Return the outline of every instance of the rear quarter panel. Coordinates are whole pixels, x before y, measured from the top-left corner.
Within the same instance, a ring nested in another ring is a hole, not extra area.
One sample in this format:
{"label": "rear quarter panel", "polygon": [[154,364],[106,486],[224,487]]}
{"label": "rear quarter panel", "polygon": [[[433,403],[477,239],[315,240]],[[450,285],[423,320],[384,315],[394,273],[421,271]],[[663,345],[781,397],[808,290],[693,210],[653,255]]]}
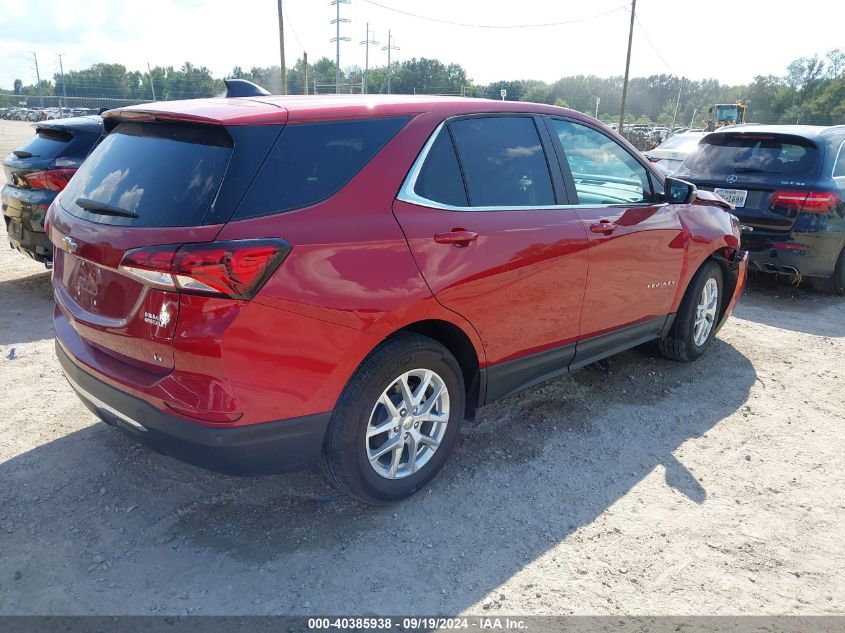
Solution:
{"label": "rear quarter panel", "polygon": [[302,209],[227,223],[216,239],[240,239],[262,237],[281,237],[294,245],[291,253],[252,301],[374,335],[382,338],[413,322],[429,319],[446,320],[461,328],[472,340],[479,358],[484,358],[480,339],[468,322],[442,306],[434,299],[411,254],[406,238],[392,213],[393,202],[404,179],[424,143],[442,119],[442,115],[431,113],[416,116],[338,193],[324,201]]}

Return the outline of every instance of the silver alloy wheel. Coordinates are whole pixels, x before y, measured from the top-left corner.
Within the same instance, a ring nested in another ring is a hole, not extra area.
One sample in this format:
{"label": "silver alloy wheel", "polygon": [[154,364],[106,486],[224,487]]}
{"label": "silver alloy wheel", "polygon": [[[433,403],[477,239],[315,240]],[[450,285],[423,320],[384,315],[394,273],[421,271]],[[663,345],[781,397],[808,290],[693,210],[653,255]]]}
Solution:
{"label": "silver alloy wheel", "polygon": [[715,278],[711,277],[707,280],[702,290],[697,307],[695,317],[693,338],[696,346],[701,347],[705,344],[714,326],[717,312],[719,293],[718,283]]}
{"label": "silver alloy wheel", "polygon": [[400,479],[414,474],[428,463],[442,441],[445,434],[450,412],[448,389],[443,379],[434,371],[420,368],[405,372],[391,383],[382,393],[372,410],[366,431],[365,447],[370,465],[381,476],[388,479]]}

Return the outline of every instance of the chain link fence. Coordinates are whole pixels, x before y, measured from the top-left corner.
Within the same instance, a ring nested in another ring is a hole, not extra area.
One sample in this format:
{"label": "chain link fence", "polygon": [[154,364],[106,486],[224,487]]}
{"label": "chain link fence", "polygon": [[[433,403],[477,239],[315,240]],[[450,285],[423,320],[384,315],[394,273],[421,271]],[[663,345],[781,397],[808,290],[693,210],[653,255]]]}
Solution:
{"label": "chain link fence", "polygon": [[131,105],[151,102],[147,100],[103,97],[67,97],[51,95],[24,95],[0,92],[0,119],[26,121],[31,122],[95,114],[105,110]]}

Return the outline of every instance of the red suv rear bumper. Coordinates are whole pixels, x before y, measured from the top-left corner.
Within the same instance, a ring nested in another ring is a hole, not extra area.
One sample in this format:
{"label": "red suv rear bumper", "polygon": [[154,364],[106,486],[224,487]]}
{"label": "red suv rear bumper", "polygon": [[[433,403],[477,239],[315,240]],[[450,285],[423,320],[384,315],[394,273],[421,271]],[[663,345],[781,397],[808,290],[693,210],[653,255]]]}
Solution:
{"label": "red suv rear bumper", "polygon": [[[321,455],[323,439],[334,404],[356,366],[382,338],[369,334],[249,301],[211,337],[207,328],[195,336],[191,331],[180,332],[175,345],[175,369],[164,375],[153,375],[95,348],[80,335],[70,317],[57,305],[54,315],[57,354],[68,381],[88,408],[106,422],[129,433],[157,451],[201,467],[231,474],[265,474],[307,469],[316,465]],[[229,421],[219,421],[219,393],[225,390]],[[196,405],[192,417],[181,414],[187,403]],[[195,338],[202,341],[202,345],[191,344]]]}
{"label": "red suv rear bumper", "polygon": [[218,427],[204,426],[164,412],[142,399],[120,390],[100,380],[74,362],[57,339],[56,347],[58,359],[71,386],[88,409],[105,422],[126,432],[158,452],[207,469],[228,474],[243,475],[267,474],[306,469],[316,466],[320,457],[323,438],[331,412],[272,422],[235,427]]}

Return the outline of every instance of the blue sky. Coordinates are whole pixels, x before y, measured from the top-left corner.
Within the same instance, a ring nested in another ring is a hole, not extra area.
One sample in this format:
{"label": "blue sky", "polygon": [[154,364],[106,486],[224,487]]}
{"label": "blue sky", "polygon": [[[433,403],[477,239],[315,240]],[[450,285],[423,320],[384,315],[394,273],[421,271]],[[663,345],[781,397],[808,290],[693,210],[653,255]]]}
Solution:
{"label": "blue sky", "polygon": [[[42,78],[59,71],[57,53],[63,53],[65,70],[83,68],[97,61],[119,62],[131,69],[146,69],[146,64],[179,66],[185,61],[208,66],[216,76],[225,76],[236,64],[246,68],[278,63],[277,0],[148,0],[110,3],[75,0],[0,0],[0,89],[10,89],[15,78],[34,82],[33,51],[37,52]],[[463,64],[471,78],[483,84],[498,79],[533,78],[551,81],[568,74],[620,75],[624,69],[630,3],[623,0],[566,1],[398,0],[355,0],[341,8],[351,23],[343,25],[343,34],[353,40],[342,45],[341,66],[364,63],[363,41],[367,21],[382,45],[390,28],[400,49],[393,53],[397,60],[423,56]],[[845,4],[821,0],[804,0],[799,4],[755,0],[721,3],[680,0],[638,0],[632,67],[632,76],[671,72],[695,79],[711,77],[726,83],[746,83],[758,74],[783,74],[790,60],[844,45],[841,26],[845,20]],[[283,0],[286,16],[286,50],[289,66],[307,49],[311,61],[323,55],[334,57],[334,27],[329,24],[335,13],[328,0]],[[548,27],[497,29],[447,25],[389,10],[384,6],[437,19],[474,24],[503,25],[572,22]],[[378,47],[370,53],[371,64],[385,64],[387,54]]]}

